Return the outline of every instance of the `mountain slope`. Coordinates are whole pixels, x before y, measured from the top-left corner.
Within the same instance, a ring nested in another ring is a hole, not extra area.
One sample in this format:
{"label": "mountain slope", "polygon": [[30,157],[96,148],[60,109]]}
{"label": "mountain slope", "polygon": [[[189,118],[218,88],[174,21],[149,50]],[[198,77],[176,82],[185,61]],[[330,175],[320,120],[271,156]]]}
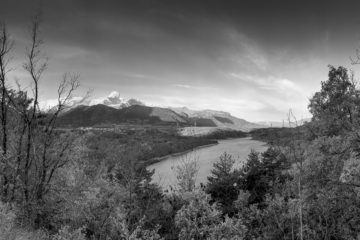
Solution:
{"label": "mountain slope", "polygon": [[58,126],[67,127],[84,127],[114,124],[128,123],[135,124],[176,125],[184,127],[206,127],[211,128],[208,130],[225,129],[231,129],[235,130],[248,131],[252,129],[264,127],[264,125],[255,124],[242,119],[237,118],[226,112],[209,110],[195,111],[185,108],[168,108],[152,107],[140,105],[132,105],[127,107],[117,108],[102,104],[87,106],[82,105],[71,109],[60,116],[58,120]]}
{"label": "mountain slope", "polygon": [[98,104],[100,105],[88,106],[81,105],[70,110],[59,116],[57,123],[57,125],[62,126],[69,126],[73,127],[86,126],[91,126],[100,123],[105,123],[113,122],[117,117],[117,109],[103,105]]}
{"label": "mountain slope", "polygon": [[185,117],[187,117],[191,119],[207,119],[214,123],[212,125],[221,128],[227,128],[237,130],[248,131],[252,129],[257,128],[268,127],[261,124],[252,123],[245,120],[233,116],[229,113],[221,111],[207,110],[203,110],[199,111],[191,110],[185,107],[180,107],[182,108],[170,108],[179,114]]}
{"label": "mountain slope", "polygon": [[70,110],[59,117],[58,122],[58,126],[77,127],[85,127],[97,125],[110,124],[130,123],[137,124],[142,124],[146,123],[151,124],[176,124],[176,122],[184,124],[188,122],[187,119],[180,115],[169,109],[136,105],[131,106],[120,109],[113,108],[99,103],[98,105],[86,106],[81,105]]}

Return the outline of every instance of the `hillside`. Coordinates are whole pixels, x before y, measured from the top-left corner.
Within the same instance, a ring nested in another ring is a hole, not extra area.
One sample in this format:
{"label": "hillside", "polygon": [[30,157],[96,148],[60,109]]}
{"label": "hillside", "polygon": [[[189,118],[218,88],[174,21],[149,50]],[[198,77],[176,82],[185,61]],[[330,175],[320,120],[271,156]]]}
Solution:
{"label": "hillside", "polygon": [[114,124],[128,123],[137,124],[176,124],[176,122],[183,124],[187,124],[188,120],[169,109],[161,108],[156,108],[138,105],[131,106],[120,109],[113,108],[99,103],[98,105],[86,106],[81,105],[70,110],[59,117],[58,122],[58,126],[65,127],[84,127]]}
{"label": "hillside", "polygon": [[[247,121],[233,116],[228,112],[209,110],[203,110],[199,111],[191,110],[185,107],[180,108],[170,108],[175,112],[185,117],[191,118],[193,122],[197,121],[201,119],[207,119],[207,121],[211,122],[213,127],[225,129],[230,129],[246,131],[253,129],[266,127],[265,125],[253,123]],[[200,126],[197,123],[196,126]]]}

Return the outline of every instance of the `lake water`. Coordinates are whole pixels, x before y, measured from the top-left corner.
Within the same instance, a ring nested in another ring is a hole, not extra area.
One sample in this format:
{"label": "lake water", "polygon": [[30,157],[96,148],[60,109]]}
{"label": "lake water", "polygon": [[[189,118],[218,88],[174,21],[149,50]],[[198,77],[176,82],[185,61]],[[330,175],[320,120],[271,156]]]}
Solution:
{"label": "lake water", "polygon": [[153,176],[153,181],[157,183],[165,189],[166,189],[170,186],[176,186],[176,177],[173,168],[185,161],[195,161],[199,169],[196,180],[196,184],[205,183],[206,182],[214,163],[219,160],[219,157],[225,152],[231,155],[235,161],[235,167],[241,167],[246,160],[248,155],[251,151],[251,149],[261,152],[265,151],[267,147],[264,142],[256,141],[249,138],[237,138],[239,139],[218,140],[219,144],[201,148],[190,152],[175,156],[168,157],[160,162],[153,164],[148,167],[149,170],[155,169],[155,173]]}

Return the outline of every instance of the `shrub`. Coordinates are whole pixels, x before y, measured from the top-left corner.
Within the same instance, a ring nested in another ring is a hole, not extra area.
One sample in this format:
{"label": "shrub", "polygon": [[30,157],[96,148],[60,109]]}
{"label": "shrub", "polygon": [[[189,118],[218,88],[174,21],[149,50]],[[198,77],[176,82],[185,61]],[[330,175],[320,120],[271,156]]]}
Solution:
{"label": "shrub", "polygon": [[209,204],[210,196],[201,191],[195,193],[193,198],[177,212],[175,219],[175,223],[179,230],[179,239],[215,239],[213,240],[222,239],[243,239],[246,233],[246,229],[240,218],[230,218],[226,216],[224,221],[221,216],[222,212],[218,210],[214,204]]}

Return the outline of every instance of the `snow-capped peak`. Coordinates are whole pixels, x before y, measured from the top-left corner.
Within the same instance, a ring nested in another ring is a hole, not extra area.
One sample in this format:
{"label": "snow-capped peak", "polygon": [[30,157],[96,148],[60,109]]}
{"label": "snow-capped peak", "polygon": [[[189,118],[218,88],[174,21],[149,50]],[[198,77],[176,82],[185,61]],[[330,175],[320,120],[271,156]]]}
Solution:
{"label": "snow-capped peak", "polygon": [[127,107],[133,105],[144,105],[143,103],[133,98],[126,100],[125,99],[120,97],[120,93],[116,91],[113,91],[106,97],[89,100],[91,101],[87,104],[84,105],[90,105],[103,104],[112,107],[116,108],[120,108]]}
{"label": "snow-capped peak", "polygon": [[108,98],[120,99],[120,93],[116,91],[111,92],[108,96]]}

